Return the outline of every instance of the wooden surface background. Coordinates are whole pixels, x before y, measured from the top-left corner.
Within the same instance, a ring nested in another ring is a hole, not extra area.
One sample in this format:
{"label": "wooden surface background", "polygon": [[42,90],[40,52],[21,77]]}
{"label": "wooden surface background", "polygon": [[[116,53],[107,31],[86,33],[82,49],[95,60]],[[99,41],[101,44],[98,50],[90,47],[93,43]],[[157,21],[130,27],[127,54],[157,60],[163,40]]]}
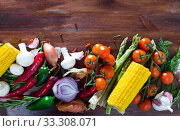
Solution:
{"label": "wooden surface background", "polygon": [[[157,42],[161,36],[165,40],[173,41],[173,44],[170,49],[173,55],[177,52],[177,48],[180,43],[180,0],[29,0],[0,0],[0,41],[5,42],[9,42],[17,47],[18,41],[20,39],[26,43],[32,38],[39,36],[39,32],[42,32],[46,40],[51,42],[54,46],[67,47],[70,52],[76,47],[79,51],[84,50],[84,45],[88,43],[95,44],[98,42],[112,47],[111,54],[117,55],[117,49],[113,42],[113,36],[120,34],[123,36],[116,41],[118,45],[126,35],[131,39],[133,35],[138,34],[143,37],[149,37]],[[10,109],[0,109],[0,115],[105,115],[105,110],[98,108],[95,110],[91,110],[83,114],[78,114],[64,113],[60,112],[54,107],[48,110],[32,112],[24,109],[24,107],[19,107],[11,111]],[[146,112],[141,111],[137,106],[131,104],[127,109],[125,115],[144,115],[142,116],[151,115],[180,115],[180,110],[177,110],[177,107],[174,107],[174,113],[172,114],[168,111],[162,112],[158,112],[152,109],[150,111]],[[58,35],[63,33],[64,43],[62,43]],[[113,110],[111,115],[120,115],[117,111]],[[77,23],[78,31],[77,31],[73,23]],[[176,86],[180,86],[180,84],[176,82]]]}

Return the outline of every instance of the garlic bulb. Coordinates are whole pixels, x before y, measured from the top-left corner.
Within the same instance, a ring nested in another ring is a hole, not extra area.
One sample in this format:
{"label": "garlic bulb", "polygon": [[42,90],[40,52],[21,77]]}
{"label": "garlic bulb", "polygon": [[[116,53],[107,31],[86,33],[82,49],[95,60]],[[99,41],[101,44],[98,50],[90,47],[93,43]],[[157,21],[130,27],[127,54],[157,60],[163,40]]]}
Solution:
{"label": "garlic bulb", "polygon": [[162,91],[161,93],[157,94],[153,100],[152,105],[155,110],[160,111],[169,110],[172,114],[173,110],[171,107],[173,98],[173,97],[171,93]]}

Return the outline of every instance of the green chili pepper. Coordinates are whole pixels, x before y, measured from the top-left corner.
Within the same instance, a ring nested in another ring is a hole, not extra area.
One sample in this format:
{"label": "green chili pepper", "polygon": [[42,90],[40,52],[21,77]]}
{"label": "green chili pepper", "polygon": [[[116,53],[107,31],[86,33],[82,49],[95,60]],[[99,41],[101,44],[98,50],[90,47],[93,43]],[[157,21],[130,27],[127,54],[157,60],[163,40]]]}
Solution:
{"label": "green chili pepper", "polygon": [[53,106],[54,106],[54,101],[55,97],[53,96],[54,97],[50,96],[45,96],[36,101],[27,106],[26,109],[33,110],[31,111],[40,110],[47,109]]}
{"label": "green chili pepper", "polygon": [[40,67],[38,71],[40,74],[38,75],[37,82],[35,86],[37,87],[42,85],[48,80],[49,74],[49,70],[47,66],[46,65],[46,61],[44,61],[44,64]]}

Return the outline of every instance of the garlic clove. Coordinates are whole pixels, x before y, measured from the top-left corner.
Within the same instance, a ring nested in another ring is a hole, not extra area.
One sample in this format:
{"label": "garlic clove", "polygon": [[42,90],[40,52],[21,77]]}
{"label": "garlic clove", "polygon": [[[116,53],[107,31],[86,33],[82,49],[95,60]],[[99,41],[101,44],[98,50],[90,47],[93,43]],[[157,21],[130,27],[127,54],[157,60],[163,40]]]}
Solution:
{"label": "garlic clove", "polygon": [[39,39],[37,38],[33,38],[35,39],[31,39],[27,44],[27,48],[28,47],[32,49],[33,48],[37,48],[39,44]]}
{"label": "garlic clove", "polygon": [[168,97],[168,98],[172,104],[173,98],[172,94],[168,92],[164,92],[163,95],[167,97]]}

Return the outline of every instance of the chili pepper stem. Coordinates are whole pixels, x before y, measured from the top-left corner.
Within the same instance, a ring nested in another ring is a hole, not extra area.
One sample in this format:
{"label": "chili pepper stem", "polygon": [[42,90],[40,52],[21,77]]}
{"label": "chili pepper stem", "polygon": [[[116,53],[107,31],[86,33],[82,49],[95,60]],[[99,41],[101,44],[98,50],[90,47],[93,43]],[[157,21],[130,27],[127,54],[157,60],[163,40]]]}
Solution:
{"label": "chili pepper stem", "polygon": [[57,62],[58,69],[54,75],[54,77],[57,75],[60,69],[60,66]]}
{"label": "chili pepper stem", "polygon": [[42,32],[40,32],[42,38],[42,42],[40,51],[43,51],[44,39]]}

